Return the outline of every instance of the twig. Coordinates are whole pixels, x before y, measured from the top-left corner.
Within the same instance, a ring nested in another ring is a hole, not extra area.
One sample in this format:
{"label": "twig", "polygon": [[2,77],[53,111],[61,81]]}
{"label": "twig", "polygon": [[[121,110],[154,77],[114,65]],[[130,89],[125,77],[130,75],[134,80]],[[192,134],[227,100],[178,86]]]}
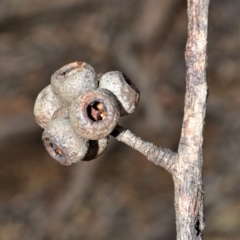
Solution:
{"label": "twig", "polygon": [[117,126],[111,134],[113,136],[119,141],[120,141],[128,145],[134,149],[138,151],[148,158],[149,161],[151,161],[157,165],[159,165],[164,168],[171,173],[172,172],[174,171],[175,162],[177,158],[177,153],[175,153],[169,149],[155,146],[154,144],[143,140],[139,137],[138,137],[128,130],[123,128],[122,126]]}
{"label": "twig", "polygon": [[174,176],[175,194],[176,223],[177,225],[177,239],[181,240],[192,239],[202,239],[202,232],[204,227],[203,204],[203,192],[202,171],[203,155],[202,157],[203,129],[206,107],[207,94],[206,71],[206,55],[207,37],[209,0],[188,0],[188,38],[185,55],[187,69],[186,82],[185,108],[181,135],[178,152],[179,157],[176,163],[177,174]]}

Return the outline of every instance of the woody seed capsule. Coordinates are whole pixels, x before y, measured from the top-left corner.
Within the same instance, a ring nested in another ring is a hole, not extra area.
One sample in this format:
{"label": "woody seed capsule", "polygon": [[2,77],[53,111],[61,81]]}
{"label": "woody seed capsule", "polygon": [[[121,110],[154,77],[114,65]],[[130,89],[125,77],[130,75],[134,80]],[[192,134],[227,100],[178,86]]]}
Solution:
{"label": "woody seed capsule", "polygon": [[84,159],[87,154],[88,150],[88,141],[83,138],[77,134],[76,134],[71,125],[69,119],[58,118],[51,121],[43,132],[42,139],[45,147],[51,156],[53,158],[60,163],[64,165],[70,165]]}
{"label": "woody seed capsule", "polygon": [[112,131],[116,125],[120,117],[120,111],[118,102],[113,94],[109,91],[105,89],[98,89],[94,91],[89,91],[75,99],[75,100],[71,105],[69,113],[70,120],[76,132],[84,138],[92,140],[98,140],[103,138],[109,135]]}
{"label": "woody seed capsule", "polygon": [[58,95],[61,100],[69,104],[71,103],[71,101],[79,95],[89,90],[93,90],[97,88],[98,86],[98,80],[96,74],[94,70],[89,64],[82,62],[74,62],[64,66],[58,70],[52,75],[51,79],[51,83],[53,91]]}
{"label": "woody seed capsule", "polygon": [[113,93],[121,104],[121,116],[127,115],[134,112],[138,105],[140,97],[140,93],[136,86],[124,75],[121,72],[117,71],[111,71],[113,72],[108,72],[101,77],[99,83],[99,88],[107,89]]}

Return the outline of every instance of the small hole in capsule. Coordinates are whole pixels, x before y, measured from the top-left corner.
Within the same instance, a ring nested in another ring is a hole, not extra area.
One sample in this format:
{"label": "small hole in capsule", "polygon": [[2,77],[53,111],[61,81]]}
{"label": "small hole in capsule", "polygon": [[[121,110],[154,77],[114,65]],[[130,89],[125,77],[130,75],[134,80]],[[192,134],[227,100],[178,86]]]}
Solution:
{"label": "small hole in capsule", "polygon": [[[54,144],[51,142],[50,143],[48,146],[50,146],[51,152],[54,153],[55,157],[56,156],[62,157],[63,155],[63,151]],[[43,139],[46,141],[50,141],[50,139],[48,138]]]}
{"label": "small hole in capsule", "polygon": [[95,122],[104,120],[107,116],[107,112],[105,107],[103,103],[98,101],[94,102],[88,105],[87,110],[88,116],[92,121],[96,121]]}
{"label": "small hole in capsule", "polygon": [[66,66],[59,70],[59,75],[63,77],[67,76],[70,72],[77,68],[77,66],[75,65],[70,65]]}
{"label": "small hole in capsule", "polygon": [[71,71],[75,68],[72,67],[70,67],[68,68],[63,71],[62,72],[60,75],[65,76]]}
{"label": "small hole in capsule", "polygon": [[57,148],[53,150],[55,151],[55,153],[60,156],[63,156],[63,153],[61,149]]}

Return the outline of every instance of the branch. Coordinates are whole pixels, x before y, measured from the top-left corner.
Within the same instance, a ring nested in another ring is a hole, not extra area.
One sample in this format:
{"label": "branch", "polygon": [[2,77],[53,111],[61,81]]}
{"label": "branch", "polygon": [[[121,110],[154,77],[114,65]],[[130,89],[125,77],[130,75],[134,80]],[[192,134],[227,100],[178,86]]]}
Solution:
{"label": "branch", "polygon": [[111,134],[113,136],[119,141],[120,141],[126,144],[132,148],[138,151],[148,158],[148,160],[164,168],[171,173],[174,171],[175,166],[175,162],[177,158],[177,153],[175,153],[169,149],[155,146],[154,144],[143,140],[139,137],[135,136],[133,133],[128,130],[123,128],[123,127],[118,125]]}
{"label": "branch", "polygon": [[202,239],[202,233],[204,226],[203,201],[202,163],[203,163],[202,149],[203,137],[203,129],[206,107],[207,94],[206,71],[206,62],[207,58],[206,53],[207,39],[208,17],[209,0],[188,0],[188,38],[185,55],[187,69],[186,80],[186,89],[184,115],[181,135],[178,152],[179,157],[176,162],[176,166],[177,174],[174,175],[175,195],[176,222],[177,226],[177,240],[196,239]]}

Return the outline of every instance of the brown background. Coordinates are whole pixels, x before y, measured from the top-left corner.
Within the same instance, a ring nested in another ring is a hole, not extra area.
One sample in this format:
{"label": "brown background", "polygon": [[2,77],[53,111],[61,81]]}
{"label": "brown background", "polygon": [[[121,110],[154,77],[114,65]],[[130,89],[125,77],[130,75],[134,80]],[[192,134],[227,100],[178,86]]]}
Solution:
{"label": "brown background", "polygon": [[[0,197],[0,240],[7,240],[73,240],[77,239],[88,240],[175,240],[175,229],[173,199],[173,185],[171,177],[167,172],[151,163],[138,153],[113,139],[104,154],[97,160],[90,162],[82,162],[70,167],[62,166],[50,158],[41,143],[42,129],[35,123],[32,111],[37,94],[47,85],[53,72],[67,63],[78,60],[88,62],[99,72],[104,73],[111,70],[120,70],[127,74],[141,91],[141,99],[139,107],[135,113],[121,120],[121,124],[143,138],[162,146],[177,150],[183,113],[183,105],[185,89],[185,74],[184,51],[187,35],[186,0],[60,0],[56,1],[42,0],[1,0],[0,5]],[[208,56],[208,74],[209,94],[204,137],[204,170],[206,223],[205,239],[214,240],[240,240],[240,87],[240,0],[225,1],[215,0],[211,2],[210,13]]]}

